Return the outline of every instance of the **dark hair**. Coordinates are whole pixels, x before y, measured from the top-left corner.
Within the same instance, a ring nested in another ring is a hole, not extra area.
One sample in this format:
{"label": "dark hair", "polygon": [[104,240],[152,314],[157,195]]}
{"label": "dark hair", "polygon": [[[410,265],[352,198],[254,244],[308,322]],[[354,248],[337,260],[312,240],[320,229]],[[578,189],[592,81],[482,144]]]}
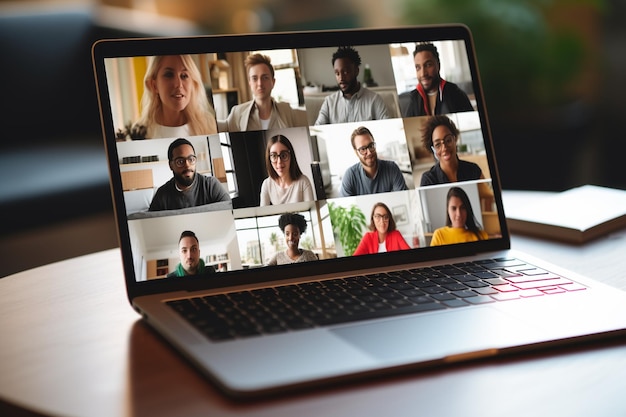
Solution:
{"label": "dark hair", "polygon": [[363,126],[359,126],[361,127],[358,127],[352,132],[351,137],[351,143],[353,148],[356,149],[355,144],[355,137],[361,135],[369,135],[372,139],[372,141],[374,141],[374,137],[369,129]]}
{"label": "dark hair", "polygon": [[271,63],[271,60],[269,56],[264,55],[257,53],[249,55],[245,58],[244,64],[246,68],[246,73],[248,73],[251,67],[257,65],[261,64],[265,64],[269,68],[272,78],[274,78],[274,69]]}
{"label": "dark hair", "polygon": [[466,226],[468,230],[475,234],[478,240],[482,240],[482,237],[480,231],[482,227],[475,217],[469,198],[465,191],[459,187],[451,187],[448,191],[446,201],[446,225],[451,227],[452,223],[448,211],[448,207],[449,201],[451,197],[455,197],[460,198],[467,211]]}
{"label": "dark hair", "polygon": [[414,57],[418,54],[416,53],[425,52],[431,52],[436,59],[438,65],[440,65],[440,60],[438,51],[435,45],[431,43],[417,43],[415,49],[413,53],[413,57]]}
{"label": "dark hair", "polygon": [[338,48],[336,52],[332,56],[331,62],[333,66],[337,59],[343,59],[343,58],[351,60],[357,67],[361,65],[361,58],[359,54],[353,47],[349,46],[343,46]]}
{"label": "dark hair", "polygon": [[191,237],[195,239],[198,244],[199,242],[199,241],[197,237],[193,231],[186,230],[182,232],[179,239],[179,244],[181,240],[186,237]]}
{"label": "dark hair", "polygon": [[300,178],[303,174],[298,165],[295,153],[293,146],[287,137],[280,135],[275,135],[269,139],[266,148],[266,153],[265,157],[266,163],[266,168],[269,176],[273,179],[277,179],[278,175],[275,171],[270,160],[270,149],[274,144],[278,143],[282,143],[287,147],[290,154],[290,165],[289,172],[291,179],[296,180]]}
{"label": "dark hair", "polygon": [[460,133],[454,122],[451,119],[444,115],[435,115],[428,118],[422,127],[421,131],[422,135],[422,142],[424,147],[432,153],[433,140],[432,137],[434,130],[439,126],[443,126],[447,127],[455,138],[458,138]]}
{"label": "dark hair", "polygon": [[305,218],[301,214],[295,213],[286,213],[281,215],[278,223],[279,227],[283,233],[286,226],[291,224],[296,225],[299,229],[301,235],[306,231],[307,225]]}
{"label": "dark hair", "polygon": [[169,145],[168,150],[168,161],[172,161],[174,149],[178,147],[183,145],[187,145],[191,146],[195,154],[195,149],[192,143],[188,140],[184,138],[178,138],[175,140]]}
{"label": "dark hair", "polygon": [[381,202],[377,202],[373,207],[371,213],[370,219],[370,223],[369,227],[371,231],[372,231],[376,230],[375,225],[374,218],[374,214],[375,210],[377,207],[381,207],[385,209],[386,210],[389,217],[389,223],[388,227],[387,232],[391,232],[395,230],[396,230],[396,224],[392,214],[390,210],[387,205]]}

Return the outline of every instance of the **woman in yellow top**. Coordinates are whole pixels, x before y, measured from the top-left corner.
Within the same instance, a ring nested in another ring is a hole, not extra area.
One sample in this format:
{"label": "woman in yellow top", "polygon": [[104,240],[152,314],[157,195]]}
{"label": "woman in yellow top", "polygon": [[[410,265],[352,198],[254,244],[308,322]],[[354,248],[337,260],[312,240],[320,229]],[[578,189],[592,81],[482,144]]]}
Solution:
{"label": "woman in yellow top", "polygon": [[476,219],[471,204],[467,195],[463,189],[459,187],[451,187],[447,194],[447,215],[446,226],[435,230],[431,242],[431,246],[434,246],[459,243],[488,239],[488,236]]}

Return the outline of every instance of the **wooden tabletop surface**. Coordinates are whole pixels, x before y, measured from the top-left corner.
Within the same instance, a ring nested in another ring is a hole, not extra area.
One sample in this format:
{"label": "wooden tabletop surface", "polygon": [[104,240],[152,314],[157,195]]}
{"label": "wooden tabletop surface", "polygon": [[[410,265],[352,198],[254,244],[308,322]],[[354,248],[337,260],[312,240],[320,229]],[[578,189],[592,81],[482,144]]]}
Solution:
{"label": "wooden tabletop surface", "polygon": [[[0,279],[0,415],[34,412],[47,415],[108,417],[115,416],[371,416],[611,416],[626,415],[626,340],[615,340],[431,370],[325,388],[304,393],[251,403],[235,403],[224,397],[180,356],[145,325],[126,300],[119,249],[113,249],[36,268]],[[626,291],[626,230],[622,230],[582,246],[575,246],[519,236],[513,237],[513,247],[536,256],[541,256]],[[505,203],[530,196],[507,193]]]}

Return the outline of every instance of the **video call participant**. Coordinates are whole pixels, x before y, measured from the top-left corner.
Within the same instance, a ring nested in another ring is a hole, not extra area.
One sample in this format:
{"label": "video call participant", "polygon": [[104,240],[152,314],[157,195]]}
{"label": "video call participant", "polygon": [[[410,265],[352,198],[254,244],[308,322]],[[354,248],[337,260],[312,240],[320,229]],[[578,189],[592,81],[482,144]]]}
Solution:
{"label": "video call participant", "polygon": [[295,151],[291,142],[288,138],[282,135],[275,135],[269,139],[266,148],[266,155],[265,159],[268,176],[263,182],[261,186],[260,201],[261,206],[295,203],[314,200],[312,184],[308,177],[303,173],[299,167],[296,156]]}
{"label": "video call participant", "polygon": [[190,55],[172,55],[170,56],[156,56],[151,59],[144,78],[144,90],[141,102],[142,110],[140,118],[132,128],[134,139],[144,139],[193,136],[213,134],[217,133],[217,125],[215,112],[207,97],[202,79],[199,70]]}
{"label": "video call participant", "polygon": [[230,197],[220,182],[214,177],[197,174],[195,168],[197,159],[193,145],[187,139],[179,138],[171,143],[168,148],[168,155],[169,165],[174,177],[157,189],[149,208],[149,211],[171,210],[199,206],[222,201],[231,201]]}
{"label": "video call participant", "polygon": [[442,114],[470,111],[474,110],[466,93],[455,84],[442,79],[440,75],[440,58],[436,47],[431,43],[419,43],[413,54],[418,84],[415,90],[408,93],[409,103],[403,110],[403,117],[407,117]]}
{"label": "video call participant", "polygon": [[459,159],[457,152],[457,143],[460,133],[453,121],[445,115],[431,116],[427,119],[422,128],[422,142],[424,147],[435,156],[436,162],[434,166],[429,170],[423,173],[421,178],[420,185],[423,186],[461,181],[465,181],[483,179],[484,177],[480,167],[475,163]]}
{"label": "video call participant", "polygon": [[289,103],[275,101],[271,95],[276,82],[275,73],[270,57],[258,53],[246,56],[245,63],[248,82],[254,98],[247,102],[234,106],[231,110],[227,120],[219,123],[220,130],[232,132],[254,130],[262,130],[302,126],[308,125],[303,115],[303,122],[298,123],[297,114],[291,107]]}
{"label": "video call participant", "polygon": [[354,130],[351,136],[351,143],[359,162],[348,168],[344,174],[340,190],[340,195],[344,197],[350,196],[407,190],[408,188],[402,173],[398,166],[395,162],[379,159],[376,150],[376,144],[370,130],[362,126]]}
{"label": "video call participant", "polygon": [[327,96],[322,105],[315,123],[317,125],[386,119],[390,118],[383,99],[376,93],[364,87],[357,79],[361,62],[360,54],[353,47],[339,47],[332,57],[332,63],[339,90]]}
{"label": "video call participant", "polygon": [[458,187],[451,187],[447,193],[446,202],[446,214],[447,212],[446,226],[439,228],[435,230],[430,245],[434,246],[451,244],[469,242],[488,239],[488,234],[482,228],[475,216],[468,196],[462,188]]}
{"label": "video call participant", "polygon": [[284,234],[287,249],[274,255],[268,264],[269,266],[305,262],[318,260],[317,256],[310,250],[299,248],[299,244],[302,234],[306,232],[307,224],[305,219],[302,215],[295,213],[287,213],[280,216],[278,224],[280,229]]}
{"label": "video call participant", "polygon": [[396,228],[396,223],[387,205],[381,202],[377,202],[373,207],[370,219],[369,232],[365,233],[355,251],[352,255],[358,255],[378,253],[410,249],[402,235]]}
{"label": "video call participant", "polygon": [[204,262],[200,257],[200,253],[199,242],[194,232],[190,231],[183,231],[179,239],[178,247],[180,263],[177,265],[176,269],[167,275],[167,278],[187,276],[188,275],[195,275],[212,273],[216,272],[213,266],[206,266]]}

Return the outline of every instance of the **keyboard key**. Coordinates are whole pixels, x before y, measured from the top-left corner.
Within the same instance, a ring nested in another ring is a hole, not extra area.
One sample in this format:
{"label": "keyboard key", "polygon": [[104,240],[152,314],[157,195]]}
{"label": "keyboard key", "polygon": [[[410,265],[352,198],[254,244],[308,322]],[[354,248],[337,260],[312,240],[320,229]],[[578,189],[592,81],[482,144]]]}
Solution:
{"label": "keyboard key", "polygon": [[453,299],[451,300],[444,301],[441,303],[448,307],[453,308],[468,306],[471,305],[462,299]]}
{"label": "keyboard key", "polygon": [[492,298],[488,296],[478,295],[475,296],[463,298],[464,301],[473,304],[482,304],[495,302],[496,301]]}

